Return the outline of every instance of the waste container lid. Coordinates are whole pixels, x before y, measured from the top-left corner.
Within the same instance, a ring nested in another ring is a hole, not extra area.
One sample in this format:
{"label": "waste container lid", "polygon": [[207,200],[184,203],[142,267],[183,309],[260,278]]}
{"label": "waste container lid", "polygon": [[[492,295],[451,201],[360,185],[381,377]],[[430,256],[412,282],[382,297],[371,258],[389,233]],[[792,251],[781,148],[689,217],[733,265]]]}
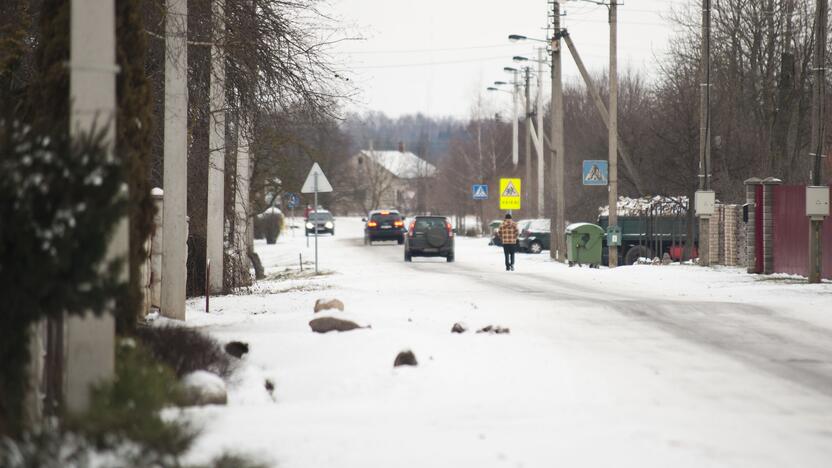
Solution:
{"label": "waste container lid", "polygon": [[604,230],[600,226],[590,223],[573,223],[566,227],[566,233],[579,232],[590,232],[595,231],[600,234],[604,234]]}

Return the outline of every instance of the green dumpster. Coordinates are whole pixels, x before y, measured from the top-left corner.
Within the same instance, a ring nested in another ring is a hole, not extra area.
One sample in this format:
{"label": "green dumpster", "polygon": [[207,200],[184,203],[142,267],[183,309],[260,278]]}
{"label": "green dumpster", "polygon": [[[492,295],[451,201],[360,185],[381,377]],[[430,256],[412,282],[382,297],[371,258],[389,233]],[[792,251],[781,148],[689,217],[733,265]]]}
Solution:
{"label": "green dumpster", "polygon": [[599,226],[589,223],[574,223],[566,227],[567,257],[570,266],[587,264],[591,267],[597,268],[602,263],[602,241],[605,234],[604,230]]}

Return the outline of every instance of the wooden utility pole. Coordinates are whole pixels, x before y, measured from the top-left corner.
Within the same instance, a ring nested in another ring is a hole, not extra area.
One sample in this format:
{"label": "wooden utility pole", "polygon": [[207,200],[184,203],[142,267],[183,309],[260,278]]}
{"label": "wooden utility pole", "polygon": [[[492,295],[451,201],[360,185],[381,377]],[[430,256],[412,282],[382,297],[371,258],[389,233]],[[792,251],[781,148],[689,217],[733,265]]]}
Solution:
{"label": "wooden utility pole", "polygon": [[530,126],[532,121],[530,116],[532,115],[530,93],[530,68],[527,66],[524,71],[525,99],[525,115],[524,122],[525,144],[525,189],[523,192],[525,206],[531,214],[531,198],[530,194],[532,190],[531,133]]}
{"label": "wooden utility pole", "polygon": [[565,237],[564,162],[563,119],[563,95],[560,40],[561,36],[560,13],[559,0],[552,1],[553,31],[551,42],[552,65],[551,104],[551,164],[554,201],[551,205],[552,230],[552,240],[550,252],[551,258],[561,261],[565,259]]}
{"label": "wooden utility pole", "polygon": [[[608,226],[617,226],[617,208],[618,190],[617,167],[617,156],[618,152],[617,145],[618,140],[617,119],[618,82],[617,67],[617,0],[612,0],[609,9],[610,46],[609,79],[610,84],[609,97],[608,155],[609,161],[609,211]],[[618,246],[608,246],[608,253],[609,267],[613,268],[618,265]]]}
{"label": "wooden utility pole", "polygon": [[[811,150],[813,154],[812,169],[810,173],[810,185],[815,186],[823,185],[822,170],[822,159],[824,155],[825,131],[825,79],[828,7],[828,0],[816,0],[814,67],[815,76],[813,94],[814,102],[812,110],[812,123]],[[814,217],[810,219],[809,264],[809,270],[808,279],[810,283],[820,283],[822,274],[822,231],[823,219]]]}
{"label": "wooden utility pole", "polygon": [[[710,158],[711,123],[710,118],[710,90],[711,86],[710,67],[710,32],[711,10],[711,0],[702,0],[701,51],[700,73],[701,77],[700,92],[700,140],[699,191],[711,191],[710,176],[711,171]],[[710,234],[709,215],[701,215],[699,225],[699,260],[701,266],[709,266],[709,240]]]}
{"label": "wooden utility pole", "polygon": [[544,65],[546,60],[544,48],[538,48],[538,72],[537,83],[536,106],[536,121],[535,146],[537,158],[537,217],[545,217],[545,168],[543,120],[543,111],[542,94]]}
{"label": "wooden utility pole", "polygon": [[519,79],[517,69],[512,71],[513,76],[512,89],[513,108],[512,125],[512,162],[514,167],[516,167],[519,161],[519,143],[518,120],[518,107],[519,85]]}
{"label": "wooden utility pole", "polygon": [[163,186],[164,192],[161,314],[179,320],[185,320],[187,237],[187,121],[188,99],[187,76],[187,0],[168,0],[165,24],[165,51],[164,160]]}
{"label": "wooden utility pole", "polygon": [[225,181],[225,113],[226,107],[225,84],[225,56],[224,52],[225,22],[225,0],[214,0],[212,6],[213,28],[213,43],[211,47],[211,67],[210,86],[209,157],[208,180],[206,245],[206,259],[214,265],[208,272],[208,293],[220,293],[223,288],[224,229]]}

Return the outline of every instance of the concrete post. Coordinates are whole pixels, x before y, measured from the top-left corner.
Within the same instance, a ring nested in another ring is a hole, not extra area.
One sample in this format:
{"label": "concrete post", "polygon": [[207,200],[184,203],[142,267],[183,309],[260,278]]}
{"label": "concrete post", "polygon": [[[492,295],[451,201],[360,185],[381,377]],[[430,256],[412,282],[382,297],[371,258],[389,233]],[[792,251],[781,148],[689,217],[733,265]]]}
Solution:
{"label": "concrete post", "polygon": [[186,260],[187,248],[186,218],[187,214],[187,113],[188,100],[187,79],[187,0],[168,0],[165,27],[165,41],[166,45],[165,64],[164,156],[163,187],[165,191],[165,208],[163,212],[163,228],[162,287],[161,312],[164,316],[185,321]]}
{"label": "concrete post", "polygon": [[[111,156],[115,134],[116,85],[115,80],[116,71],[115,5],[113,0],[72,0],[70,14],[70,92],[71,112],[70,135],[75,135],[95,129],[104,129]],[[70,412],[82,412],[88,408],[90,399],[90,386],[103,380],[111,378],[114,372],[114,352],[115,330],[114,319],[111,313],[105,313],[99,317],[90,314],[68,317],[64,320],[63,382],[65,409]],[[125,216],[118,224],[108,247],[107,260],[118,258],[128,259],[128,224]],[[125,267],[120,273],[120,279],[127,281],[127,271]],[[126,196],[126,184],[124,184],[121,196]]]}
{"label": "concrete post", "polygon": [[210,81],[210,115],[209,144],[210,152],[208,174],[208,193],[206,247],[206,257],[212,264],[209,277],[209,288],[211,293],[219,293],[223,290],[224,224],[225,142],[225,62],[224,47],[217,45],[224,40],[225,22],[225,0],[214,0],[212,13],[214,21],[214,43],[211,48],[212,70]]}
{"label": "concrete post", "polygon": [[745,226],[746,230],[746,264],[748,273],[762,273],[757,270],[756,233],[756,194],[757,186],[762,185],[762,179],[753,176],[745,181],[746,202],[748,213],[748,220]]}
{"label": "concrete post", "polygon": [[771,177],[762,180],[763,190],[763,262],[763,274],[770,274],[774,272],[773,261],[774,263],[774,245],[773,247],[774,235],[773,202],[773,190],[774,186],[782,184],[781,180]]}
{"label": "concrete post", "polygon": [[250,285],[250,280],[249,274],[250,268],[247,251],[249,219],[250,165],[249,143],[247,138],[246,125],[241,122],[237,126],[238,135],[237,142],[235,208],[234,239],[235,253],[239,260],[241,285]]}
{"label": "concrete post", "polygon": [[157,211],[153,221],[154,229],[152,237],[150,252],[151,252],[150,293],[150,307],[153,308],[161,309],[162,271],[163,245],[163,230],[164,191],[160,188],[153,188],[152,195]]}

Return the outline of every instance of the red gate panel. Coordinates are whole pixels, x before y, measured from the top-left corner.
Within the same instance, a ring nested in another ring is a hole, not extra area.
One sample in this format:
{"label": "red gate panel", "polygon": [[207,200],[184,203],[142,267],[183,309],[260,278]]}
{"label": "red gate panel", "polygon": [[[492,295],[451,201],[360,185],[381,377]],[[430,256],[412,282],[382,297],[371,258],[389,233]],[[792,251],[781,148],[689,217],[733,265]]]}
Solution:
{"label": "red gate panel", "polygon": [[[774,247],[774,272],[785,273],[807,276],[808,272],[808,261],[809,221],[805,213],[805,186],[774,186],[773,191]],[[832,278],[832,218],[826,218],[823,227],[823,278]]]}

